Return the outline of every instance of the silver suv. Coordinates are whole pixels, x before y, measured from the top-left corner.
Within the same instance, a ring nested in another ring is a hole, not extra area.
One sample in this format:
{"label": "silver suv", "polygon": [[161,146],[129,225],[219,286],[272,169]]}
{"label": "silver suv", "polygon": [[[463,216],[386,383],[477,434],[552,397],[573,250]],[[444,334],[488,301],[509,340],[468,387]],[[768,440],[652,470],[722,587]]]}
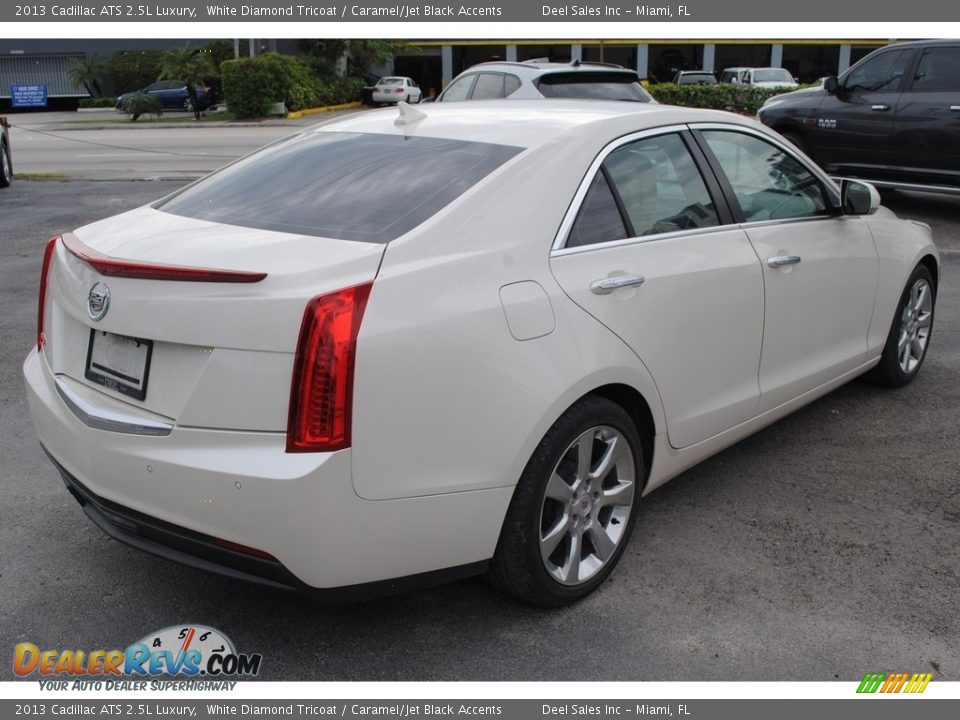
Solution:
{"label": "silver suv", "polygon": [[641,86],[636,72],[613,64],[580,62],[556,63],[540,60],[530,60],[523,62],[488,62],[473,66],[456,77],[435,100],[441,102],[505,98],[516,99],[549,98],[620,100],[640,102],[655,102],[649,93]]}

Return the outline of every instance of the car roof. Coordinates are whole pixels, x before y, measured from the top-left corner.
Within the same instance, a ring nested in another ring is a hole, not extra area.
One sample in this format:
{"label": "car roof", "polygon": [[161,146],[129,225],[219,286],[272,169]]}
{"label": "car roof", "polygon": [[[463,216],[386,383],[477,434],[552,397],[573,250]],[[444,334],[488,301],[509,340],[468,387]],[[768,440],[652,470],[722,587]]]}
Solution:
{"label": "car roof", "polygon": [[[721,122],[756,127],[763,127],[746,117],[722,111],[635,102],[583,100],[533,99],[529,100],[485,100],[466,103],[434,103],[423,105],[360,112],[311,127],[306,132],[343,132],[420,135],[426,137],[456,139],[533,148],[540,147],[563,137],[599,138],[605,142],[621,135],[653,128],[695,122]],[[402,119],[405,111],[412,119],[404,124]]]}
{"label": "car roof", "polygon": [[567,63],[534,60],[522,62],[504,61],[493,61],[481,63],[472,66],[464,70],[462,74],[481,71],[501,71],[530,76],[539,76],[547,73],[562,72],[609,72],[635,75],[637,71],[610,63],[582,62],[575,61]]}

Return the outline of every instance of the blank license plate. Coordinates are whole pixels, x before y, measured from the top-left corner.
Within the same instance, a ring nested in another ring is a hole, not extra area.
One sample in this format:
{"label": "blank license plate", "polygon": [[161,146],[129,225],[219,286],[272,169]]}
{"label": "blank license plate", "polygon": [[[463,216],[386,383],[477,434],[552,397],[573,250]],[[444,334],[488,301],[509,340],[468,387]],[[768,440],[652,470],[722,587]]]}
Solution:
{"label": "blank license plate", "polygon": [[103,331],[91,330],[85,370],[85,378],[140,401],[145,398],[148,376],[153,345],[152,341],[115,334]]}

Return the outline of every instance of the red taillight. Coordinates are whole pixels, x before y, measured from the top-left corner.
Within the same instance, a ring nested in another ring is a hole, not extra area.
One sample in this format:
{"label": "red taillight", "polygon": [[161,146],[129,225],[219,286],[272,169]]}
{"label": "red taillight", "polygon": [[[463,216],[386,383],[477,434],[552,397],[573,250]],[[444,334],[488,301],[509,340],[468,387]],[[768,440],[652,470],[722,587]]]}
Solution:
{"label": "red taillight", "polygon": [[404,89],[402,88],[396,88],[398,89],[394,90],[395,93],[400,94],[404,92]]}
{"label": "red taillight", "polygon": [[328,452],[350,447],[350,438],[356,342],[365,308],[372,286],[371,282],[313,298],[307,305],[303,319],[296,353],[291,389],[287,437],[287,452]]}
{"label": "red taillight", "polygon": [[45,341],[44,326],[45,308],[47,292],[47,283],[49,271],[56,248],[57,243],[61,238],[55,237],[49,240],[45,249],[42,264],[39,289],[38,310],[37,337],[37,347],[38,351],[42,350]]}
{"label": "red taillight", "polygon": [[267,277],[267,273],[214,269],[198,267],[160,264],[113,258],[101,254],[84,245],[71,235],[66,235],[62,238],[65,247],[69,252],[95,269],[102,275],[114,277],[133,278],[144,280],[158,280],[229,283],[257,283]]}

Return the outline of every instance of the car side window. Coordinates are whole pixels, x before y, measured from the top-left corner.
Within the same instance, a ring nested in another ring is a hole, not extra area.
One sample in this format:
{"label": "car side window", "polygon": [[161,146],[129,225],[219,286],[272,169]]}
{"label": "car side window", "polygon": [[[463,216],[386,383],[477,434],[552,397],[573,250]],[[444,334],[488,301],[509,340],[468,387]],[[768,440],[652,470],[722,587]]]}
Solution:
{"label": "car side window", "polygon": [[566,247],[575,247],[623,239],[627,238],[627,232],[620,212],[613,194],[607,181],[605,173],[601,171],[597,173],[592,182],[567,240]]}
{"label": "car side window", "polygon": [[521,87],[521,81],[517,76],[510,74],[504,74],[504,97],[508,97],[515,92]]}
{"label": "car side window", "polygon": [[449,85],[443,94],[442,101],[446,102],[453,101],[462,101],[468,98],[471,88],[476,78],[476,74],[470,74],[457,79]]}
{"label": "car side window", "polygon": [[503,88],[503,75],[496,73],[479,73],[471,98],[475,100],[488,99],[495,99],[504,97]]}
{"label": "car side window", "polygon": [[924,50],[916,72],[911,90],[915,92],[960,92],[960,47],[935,47]]}
{"label": "car side window", "polygon": [[844,79],[844,89],[849,92],[860,90],[870,92],[896,91],[899,87],[903,76],[906,71],[911,55],[907,50],[894,50],[881,53],[863,63]]}
{"label": "car side window", "polygon": [[708,130],[701,133],[730,184],[747,222],[819,216],[829,212],[826,196],[820,180],[793,156],[771,143],[751,135],[734,131]]}
{"label": "car side window", "polygon": [[719,219],[703,179],[682,139],[676,133],[639,140],[622,146],[608,154],[594,180],[568,239],[568,247],[631,237],[637,237],[719,225]]}

